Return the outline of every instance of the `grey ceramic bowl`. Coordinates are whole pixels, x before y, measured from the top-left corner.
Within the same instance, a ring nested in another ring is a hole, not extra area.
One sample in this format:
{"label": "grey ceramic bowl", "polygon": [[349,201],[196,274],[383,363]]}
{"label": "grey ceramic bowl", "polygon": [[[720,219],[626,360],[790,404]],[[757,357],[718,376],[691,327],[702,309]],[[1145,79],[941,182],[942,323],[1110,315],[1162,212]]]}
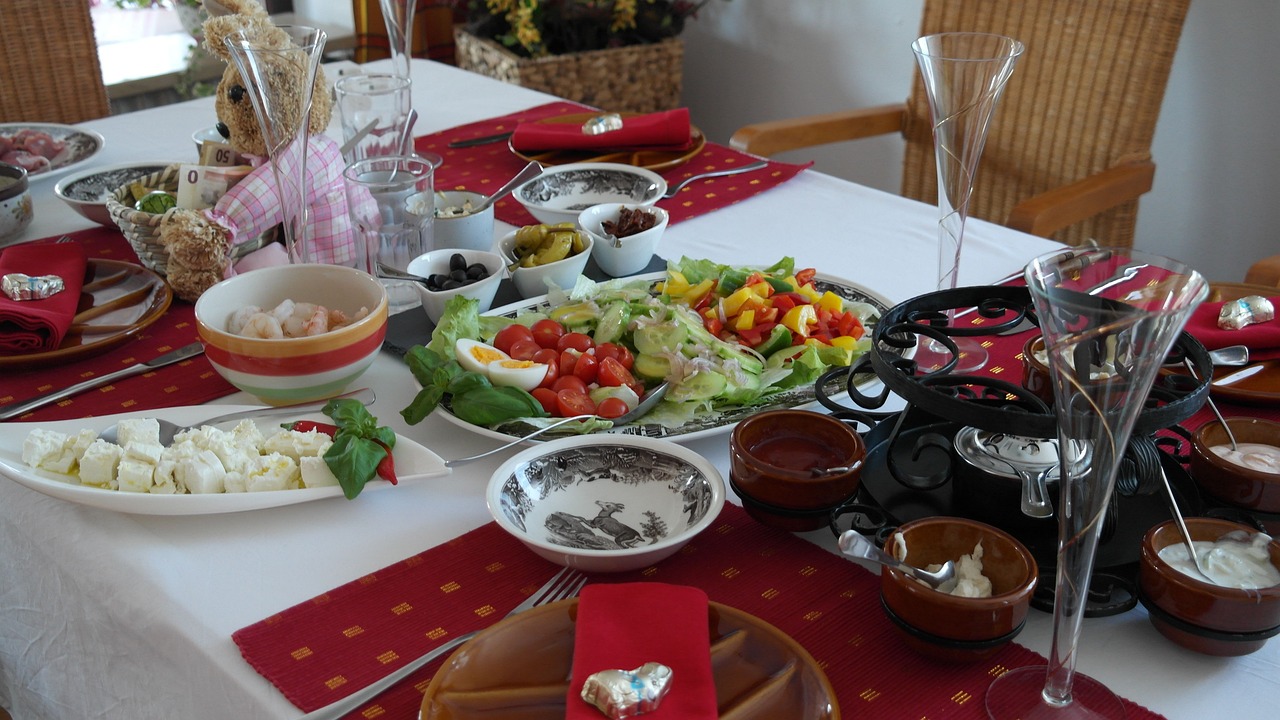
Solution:
{"label": "grey ceramic bowl", "polygon": [[107,200],[116,190],[138,178],[164,170],[170,163],[154,161],[150,162],[135,162],[95,168],[66,176],[56,184],[54,190],[58,197],[84,217],[101,225],[116,227],[106,206]]}
{"label": "grey ceramic bowl", "polygon": [[634,206],[651,206],[659,200],[667,187],[665,180],[655,172],[629,165],[612,163],[574,163],[547,168],[537,177],[518,187],[512,194],[540,223],[553,224],[565,222],[575,223],[583,210],[603,203],[627,203]]}
{"label": "grey ceramic bowl", "polygon": [[689,449],[672,442],[639,436],[604,434],[560,439],[542,444],[515,455],[496,470],[487,487],[486,498],[490,513],[502,528],[525,544],[531,551],[552,562],[586,571],[618,572],[643,568],[670,557],[717,518],[725,501],[724,480],[713,465]]}

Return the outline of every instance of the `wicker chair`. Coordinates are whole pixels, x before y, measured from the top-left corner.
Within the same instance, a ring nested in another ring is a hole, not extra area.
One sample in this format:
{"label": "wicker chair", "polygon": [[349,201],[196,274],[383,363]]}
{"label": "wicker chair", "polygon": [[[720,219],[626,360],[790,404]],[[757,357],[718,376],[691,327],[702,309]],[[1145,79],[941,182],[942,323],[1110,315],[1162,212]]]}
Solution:
{"label": "wicker chair", "polygon": [[[1152,187],[1155,167],[1149,150],[1189,0],[925,0],[920,35],[959,30],[996,33],[1020,39],[1027,47],[1001,100],[981,160],[969,214],[1076,246],[1094,241],[1101,245],[1132,246],[1139,198]],[[936,202],[936,172],[927,98],[918,72],[907,103],[750,125],[739,129],[730,141],[734,147],[767,157],[786,150],[901,131],[906,141],[902,194],[926,202]]]}
{"label": "wicker chair", "polygon": [[0,122],[33,122],[76,123],[109,115],[110,107],[100,68],[89,4],[86,0],[3,0],[0,4],[0,25],[5,36],[0,51]]}

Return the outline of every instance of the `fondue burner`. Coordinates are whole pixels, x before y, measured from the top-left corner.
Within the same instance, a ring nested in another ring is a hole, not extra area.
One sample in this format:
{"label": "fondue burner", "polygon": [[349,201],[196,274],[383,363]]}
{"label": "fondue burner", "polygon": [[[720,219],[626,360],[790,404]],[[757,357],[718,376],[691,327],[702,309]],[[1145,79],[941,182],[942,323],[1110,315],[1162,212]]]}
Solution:
{"label": "fondue burner", "polygon": [[[1050,404],[1018,383],[1005,379],[1028,335],[1004,341],[998,336],[1038,322],[1026,287],[961,287],[923,295],[890,308],[876,325],[871,351],[852,368],[833,370],[818,381],[817,398],[832,414],[866,424],[867,457],[858,494],[832,515],[832,529],[838,535],[850,525],[885,538],[890,525],[936,515],[962,516],[986,522],[1011,533],[1030,549],[1042,571],[1033,606],[1052,611],[1057,545],[1057,421]],[[1183,422],[1200,409],[1208,395],[1212,364],[1203,345],[1184,332],[1170,354],[1169,364],[1189,359],[1197,373],[1161,372],[1132,431],[1138,447],[1127,448],[1104,524],[1085,616],[1099,616],[1125,612],[1137,604],[1137,570],[1141,539],[1148,528],[1172,517],[1158,479],[1157,463],[1164,469],[1185,512],[1198,515],[1205,508],[1194,482],[1176,458],[1163,451],[1149,452],[1154,434]],[[1016,345],[999,376],[981,370],[968,374],[956,373],[955,345],[950,337],[991,335],[989,351]],[[953,359],[939,368],[920,368],[911,356],[923,336],[949,347]],[[884,385],[875,396],[861,391],[850,379],[873,371]],[[974,312],[984,323],[961,327],[947,325],[947,310]],[[892,393],[907,401],[907,408],[896,414],[878,413]],[[1082,469],[1093,461],[1092,447],[1073,447],[1070,455]],[[841,392],[848,392],[848,403],[833,400]],[[871,530],[879,519],[887,524]]]}

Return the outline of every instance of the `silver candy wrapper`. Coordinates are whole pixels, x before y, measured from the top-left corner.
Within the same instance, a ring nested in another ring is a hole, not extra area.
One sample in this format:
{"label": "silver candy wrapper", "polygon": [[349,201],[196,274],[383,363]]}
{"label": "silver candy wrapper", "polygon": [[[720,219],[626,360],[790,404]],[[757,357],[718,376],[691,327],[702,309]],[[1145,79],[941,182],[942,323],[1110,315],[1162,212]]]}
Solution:
{"label": "silver candy wrapper", "polygon": [[64,282],[62,278],[55,275],[37,276],[33,277],[20,273],[5,274],[0,281],[0,287],[6,296],[15,301],[23,301],[44,299],[56,294],[64,289]]}
{"label": "silver candy wrapper", "polygon": [[1252,324],[1271,321],[1275,316],[1274,306],[1270,300],[1262,296],[1255,295],[1241,298],[1231,302],[1224,303],[1219,314],[1218,325],[1221,329],[1232,330],[1238,330]]}
{"label": "silver candy wrapper", "polygon": [[605,670],[590,675],[584,683],[580,697],[597,708],[612,720],[620,720],[642,714],[656,709],[669,690],[672,677],[672,669],[657,662],[649,662],[634,670]]}

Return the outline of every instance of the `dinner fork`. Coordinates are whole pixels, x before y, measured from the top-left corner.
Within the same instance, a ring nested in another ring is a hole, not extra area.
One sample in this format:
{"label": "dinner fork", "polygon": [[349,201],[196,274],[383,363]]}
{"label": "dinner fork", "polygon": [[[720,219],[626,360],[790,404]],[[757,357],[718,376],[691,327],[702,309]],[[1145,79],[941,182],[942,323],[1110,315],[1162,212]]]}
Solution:
{"label": "dinner fork", "polygon": [[[299,720],[335,720],[349,713],[391,687],[427,664],[477,635],[481,631],[472,631],[458,636],[439,646],[389,675],[359,690],[351,695],[302,716]],[[588,579],[578,571],[565,567],[526,599],[509,612],[504,619],[541,605],[576,597]]]}
{"label": "dinner fork", "polygon": [[731,168],[723,170],[704,173],[694,175],[685,179],[679,183],[671,187],[662,195],[662,199],[670,199],[674,197],[686,186],[695,181],[708,178],[727,176],[748,172],[763,168],[768,165],[768,161],[759,161],[750,164]]}

